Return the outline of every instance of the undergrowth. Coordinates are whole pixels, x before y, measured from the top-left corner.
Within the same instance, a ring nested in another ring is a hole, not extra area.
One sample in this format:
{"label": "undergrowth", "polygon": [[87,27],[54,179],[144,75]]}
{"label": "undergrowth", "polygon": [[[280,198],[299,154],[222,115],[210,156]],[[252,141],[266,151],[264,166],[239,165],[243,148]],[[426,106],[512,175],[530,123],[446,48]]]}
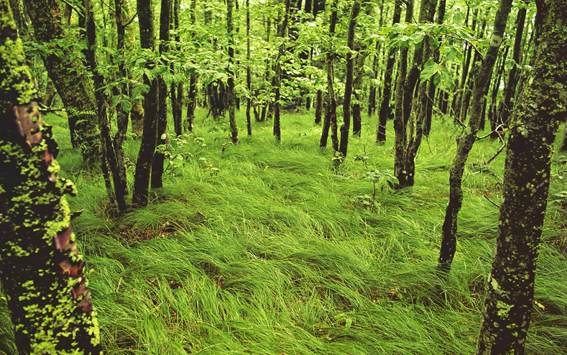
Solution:
{"label": "undergrowth", "polygon": [[[88,276],[107,354],[474,354],[485,286],[495,237],[502,186],[504,152],[488,165],[483,165],[501,145],[486,138],[475,143],[464,179],[464,204],[459,220],[458,248],[449,280],[441,281],[435,275],[445,206],[448,200],[448,171],[455,152],[455,138],[460,132],[451,123],[436,119],[431,135],[422,145],[417,160],[415,187],[395,191],[386,186],[376,192],[373,203],[362,203],[373,194],[373,182],[367,178],[367,171],[393,172],[393,128],[389,121],[387,144],[374,145],[375,119],[366,120],[361,138],[351,138],[348,157],[336,171],[332,164],[332,149],[321,151],[318,146],[321,127],[313,124],[311,114],[285,114],[282,120],[282,143],[275,143],[269,123],[253,123],[253,136],[247,137],[243,131],[237,145],[228,142],[227,123],[205,119],[206,111],[198,111],[194,135],[184,137],[183,156],[167,171],[164,188],[152,191],[151,205],[117,218],[109,205],[100,174],[83,170],[79,153],[70,147],[64,118],[48,117],[62,149],[59,159],[64,176],[74,179],[81,195],[70,199],[72,210],[85,209],[73,223],[90,270]],[[565,189],[565,161],[558,156],[554,164],[550,203],[540,252],[535,299],[543,307],[535,307],[527,343],[527,354],[567,354],[566,229],[562,193]],[[135,161],[139,142],[128,140],[125,152],[130,161]],[[246,127],[242,111],[238,116],[240,127]],[[354,159],[356,155],[367,157],[364,164]],[[438,297],[440,286],[444,291],[443,298]]]}

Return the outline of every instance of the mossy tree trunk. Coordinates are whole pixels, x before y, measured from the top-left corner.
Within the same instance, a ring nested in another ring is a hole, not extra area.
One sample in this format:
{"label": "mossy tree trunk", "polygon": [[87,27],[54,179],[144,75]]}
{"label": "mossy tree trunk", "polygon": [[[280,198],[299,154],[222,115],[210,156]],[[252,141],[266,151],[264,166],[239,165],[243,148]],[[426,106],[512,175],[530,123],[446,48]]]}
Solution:
{"label": "mossy tree trunk", "polygon": [[567,48],[567,28],[564,23],[567,16],[567,4],[562,0],[537,0],[537,30],[536,55],[532,74],[513,114],[510,138],[508,142],[503,189],[503,201],[500,208],[496,247],[490,275],[488,281],[481,328],[477,348],[477,354],[523,354],[534,301],[534,285],[537,259],[546,209],[550,178],[550,168],[554,147],[555,134],[560,122],[566,120],[565,105],[567,101],[567,64],[564,58]]}
{"label": "mossy tree trunk", "polygon": [[344,159],[347,155],[351,116],[351,102],[353,90],[355,56],[356,54],[354,46],[355,29],[356,29],[358,15],[360,11],[360,1],[355,0],[352,6],[347,36],[347,45],[349,49],[349,53],[347,55],[346,76],[345,91],[343,105],[343,123],[340,128],[340,144],[339,151]]}
{"label": "mossy tree trunk", "polygon": [[[61,48],[56,44],[52,44],[52,51],[43,58],[45,67],[59,94],[67,111],[70,126],[75,128],[75,137],[71,138],[76,142],[76,146],[81,148],[84,161],[88,164],[96,163],[99,157],[100,143],[97,125],[97,107],[93,87],[83,63],[77,57],[72,55],[70,48]],[[67,36],[62,21],[62,14],[56,2],[51,0],[26,0],[26,4],[34,29],[34,36],[37,41],[46,43],[55,40],[66,40]]]}
{"label": "mossy tree trunk", "polygon": [[[142,140],[136,164],[133,198],[132,202],[134,205],[143,206],[147,205],[149,193],[150,175],[157,143],[157,130],[158,114],[157,110],[159,102],[158,79],[150,80],[149,76],[144,76],[144,82],[150,89],[145,95],[143,104],[144,108],[144,123]],[[152,4],[152,0],[138,0],[137,5],[139,22],[141,47],[146,49],[155,50],[154,22],[154,12]],[[148,69],[152,69],[154,65],[153,63],[147,63]]]}
{"label": "mossy tree trunk", "polygon": [[449,184],[450,183],[449,201],[446,208],[446,212],[442,229],[443,236],[439,259],[439,270],[449,270],[456,250],[457,224],[458,215],[462,205],[463,196],[462,185],[462,179],[469,152],[477,138],[484,97],[488,91],[493,70],[503,38],[512,4],[512,0],[502,0],[494,21],[494,29],[490,39],[490,43],[482,63],[475,76],[470,111],[470,120],[464,134],[457,139],[457,151],[450,170]]}
{"label": "mossy tree trunk", "polygon": [[52,137],[51,127],[43,124],[34,100],[36,96],[30,72],[24,62],[23,46],[17,35],[17,28],[7,0],[0,0],[0,45],[3,51],[0,61],[0,178],[0,249],[2,284],[15,329],[15,338],[19,354],[44,354],[48,353],[67,354],[101,354],[99,330],[84,272],[85,263],[77,248],[75,237],[70,225],[70,210],[64,194],[77,194],[73,183],[58,176],[59,166],[54,159],[59,149]]}

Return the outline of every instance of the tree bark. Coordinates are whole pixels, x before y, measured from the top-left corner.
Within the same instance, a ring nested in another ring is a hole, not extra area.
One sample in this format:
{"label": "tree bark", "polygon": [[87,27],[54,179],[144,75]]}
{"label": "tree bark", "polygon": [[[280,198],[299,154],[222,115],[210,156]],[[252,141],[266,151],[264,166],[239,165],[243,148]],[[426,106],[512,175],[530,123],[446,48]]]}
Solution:
{"label": "tree bark", "polygon": [[341,133],[339,150],[343,159],[347,156],[351,116],[351,101],[353,89],[355,55],[356,55],[354,45],[355,30],[357,23],[357,18],[360,11],[360,1],[355,0],[352,7],[347,36],[347,45],[349,49],[349,53],[347,55],[346,76],[345,91],[343,105],[343,123],[340,128],[340,133]]}
{"label": "tree bark", "polygon": [[[337,123],[336,110],[336,106],[337,106],[334,89],[334,53],[328,52],[326,58],[327,80],[327,86],[328,90],[327,95],[327,102],[325,115],[320,142],[320,147],[324,149],[327,145],[329,130],[331,130],[331,137],[333,150],[338,151]],[[338,0],[333,0],[331,7],[331,12],[329,28],[329,35],[331,39],[334,37],[336,25],[338,20]]]}
{"label": "tree bark", "polygon": [[278,49],[278,55],[276,59],[275,66],[274,86],[275,88],[274,117],[273,133],[277,141],[281,142],[281,120],[280,116],[281,106],[281,82],[282,76],[281,63],[285,48],[285,42],[283,39],[285,35],[288,25],[289,14],[291,5],[291,0],[285,0],[285,8],[282,21],[279,25],[277,36],[283,40]]}
{"label": "tree bark", "polygon": [[488,282],[481,327],[477,347],[477,354],[523,354],[534,301],[534,286],[538,248],[540,244],[549,188],[551,159],[553,154],[555,133],[560,122],[566,119],[565,108],[567,93],[567,64],[564,59],[564,54],[567,50],[567,28],[563,25],[567,14],[567,4],[561,0],[537,0],[537,36],[535,60],[530,80],[513,115],[514,126],[510,130],[511,134],[508,143],[503,190],[503,201],[500,208],[496,247]]}
{"label": "tree bark", "polygon": [[[121,162],[122,170],[118,164],[116,150],[112,142],[109,118],[107,111],[109,104],[109,99],[104,91],[105,82],[104,78],[98,70],[98,66],[96,58],[96,42],[97,36],[94,15],[93,5],[91,0],[84,0],[84,7],[86,20],[88,48],[87,49],[87,59],[92,71],[93,81],[95,88],[95,96],[97,103],[98,114],[101,136],[101,149],[102,154],[100,161],[107,188],[108,195],[111,201],[115,200],[120,211],[126,211],[126,206],[125,197],[127,188],[126,173],[124,167],[124,161]],[[109,170],[112,175],[112,180],[114,187],[109,183]],[[124,111],[119,107],[119,115],[123,115]],[[121,157],[125,156],[122,151]],[[126,128],[127,126],[127,115],[126,117]]]}
{"label": "tree bark", "polygon": [[[97,108],[92,84],[87,76],[86,68],[78,58],[72,56],[71,49],[53,48],[52,52],[43,58],[49,76],[53,82],[67,110],[70,126],[76,128],[75,144],[81,148],[83,159],[87,165],[97,164],[100,147],[99,133],[97,126]],[[62,14],[56,2],[52,0],[26,0],[26,5],[34,27],[34,35],[37,41],[46,43],[52,40],[68,38],[62,23]],[[68,75],[71,71],[74,75]]]}
{"label": "tree bark", "polygon": [[[429,136],[431,130],[433,111],[434,98],[437,90],[436,85],[434,80],[431,80],[429,84],[428,100],[426,116],[424,126],[424,135]],[[439,0],[439,4],[437,13],[436,22],[439,25],[443,24],[444,18],[446,11],[446,0]],[[434,52],[434,59],[436,63],[439,63],[440,57],[440,51],[437,47]],[[444,99],[445,92],[441,91],[439,96]]]}
{"label": "tree bark", "polygon": [[[409,119],[411,111],[412,117],[412,123],[408,143],[404,170],[406,171],[405,186],[413,186],[415,177],[415,157],[420,146],[423,134],[423,124],[425,120],[427,103],[428,99],[427,94],[427,82],[420,83],[418,87],[417,101],[413,103],[413,92],[423,66],[432,54],[432,50],[429,38],[426,36],[423,42],[415,49],[412,67],[408,75],[404,89],[404,106],[406,110],[404,114],[404,120]],[[437,0],[423,0],[421,6],[420,10],[419,23],[433,22],[437,4]]]}
{"label": "tree bark", "polygon": [[246,78],[248,94],[246,111],[247,125],[247,132],[249,136],[252,135],[251,110],[252,104],[252,85],[251,60],[251,41],[250,32],[251,26],[250,11],[250,5],[249,0],[246,0],[246,25],[247,47],[247,76]]}
{"label": "tree bark", "polygon": [[[144,123],[142,140],[136,164],[133,198],[132,203],[138,206],[144,206],[148,204],[150,175],[157,143],[157,108],[159,100],[158,79],[151,80],[146,75],[144,78],[144,84],[150,88],[144,99]],[[141,47],[146,49],[155,50],[154,24],[154,13],[152,4],[152,0],[138,0],[137,5],[139,22]],[[152,69],[155,64],[149,62],[147,65],[148,69]]]}
{"label": "tree bark", "polygon": [[0,46],[4,49],[0,61],[0,249],[2,286],[15,329],[15,339],[19,354],[57,353],[62,354],[80,353],[89,354],[101,354],[99,328],[84,273],[85,263],[77,248],[75,236],[70,225],[70,210],[64,194],[76,194],[77,190],[71,181],[58,177],[59,166],[54,159],[58,152],[57,144],[52,137],[51,127],[43,124],[37,108],[36,93],[30,72],[24,61],[23,45],[17,34],[17,27],[7,0],[0,0]]}
{"label": "tree bark", "polygon": [[[399,48],[391,48],[388,53],[385,74],[383,91],[379,109],[377,133],[377,143],[384,142],[386,141],[386,128],[387,120],[390,115],[390,101],[393,83],[392,80],[392,74],[396,59],[396,54]],[[392,25],[394,25],[400,22],[401,16],[401,4],[402,0],[396,0],[394,9]]]}
{"label": "tree bark", "polygon": [[[238,143],[238,129],[235,117],[235,112],[234,73],[228,68],[228,84],[227,91],[228,103],[229,119],[231,134],[231,139],[233,143]],[[233,22],[233,14],[234,0],[227,0],[227,21],[228,43],[228,47],[229,65],[234,65],[234,45]]]}
{"label": "tree bark", "polygon": [[[399,182],[399,187],[406,187],[407,173],[405,168],[407,141],[407,136],[406,132],[407,126],[407,122],[404,117],[404,97],[405,89],[404,84],[406,81],[408,58],[408,47],[400,47],[400,57],[397,82],[396,86],[395,101],[394,129],[395,133],[395,150],[394,173]],[[407,3],[405,19],[406,24],[412,22],[414,1],[410,0]]]}
{"label": "tree bark", "polygon": [[[192,74],[190,78],[188,97],[187,111],[186,118],[187,116],[186,129],[192,133],[194,124],[196,103],[197,87],[197,75]],[[196,25],[196,8],[197,0],[191,0],[191,19],[192,25]],[[195,30],[192,33],[193,39],[195,36]]]}
{"label": "tree bark", "polygon": [[520,74],[517,66],[521,64],[522,40],[527,11],[527,7],[525,7],[518,10],[516,25],[516,33],[512,59],[514,60],[515,64],[510,71],[504,92],[504,97],[500,104],[498,119],[499,118],[498,124],[502,124],[503,128],[508,126],[510,117],[514,104],[512,100],[516,93],[516,89]]}
{"label": "tree bark", "polygon": [[[172,82],[170,90],[172,94],[172,109],[174,124],[175,135],[178,136],[182,135],[183,131],[183,118],[182,109],[184,93],[184,84],[181,82],[177,84],[173,83]],[[181,40],[180,35],[180,16],[179,18],[181,0],[173,0],[173,15],[172,28],[177,31],[175,37],[175,42],[179,44]],[[176,71],[172,62],[172,72]],[[175,93],[175,99],[173,94]]]}
{"label": "tree bark", "polygon": [[[167,99],[168,93],[168,87],[162,76],[157,78],[159,90],[158,112],[157,135],[157,146],[168,144],[169,140],[169,136],[167,119],[168,109]],[[169,51],[170,31],[172,10],[172,4],[171,0],[161,0],[160,25],[160,42],[159,49],[161,56]],[[155,154],[152,166],[151,188],[161,188],[163,184],[164,161],[165,157],[163,152],[157,151]]]}
{"label": "tree bark", "polygon": [[462,205],[463,194],[462,187],[462,178],[469,153],[477,137],[484,97],[487,93],[494,65],[497,59],[499,49],[502,42],[513,0],[502,0],[496,15],[492,34],[490,38],[490,43],[482,63],[475,76],[470,113],[470,121],[464,135],[457,139],[457,151],[450,170],[450,184],[449,201],[446,208],[446,212],[442,229],[443,234],[438,266],[441,271],[449,271],[456,250],[457,222],[458,215]]}
{"label": "tree bark", "polygon": [[[371,117],[374,112],[375,112],[376,106],[377,87],[375,85],[371,85],[370,87],[368,101],[368,117]],[[381,42],[377,41],[375,49],[376,51],[373,62],[373,78],[376,79],[378,78],[378,73],[379,65],[381,57],[379,54],[381,47]],[[379,27],[382,28],[383,24],[384,4],[384,0],[381,0],[380,7],[380,14]],[[413,2],[410,6],[413,7]],[[397,0],[396,3],[397,6]]]}
{"label": "tree bark", "polygon": [[317,92],[315,108],[315,124],[319,124],[321,123],[323,108],[323,94],[322,90],[318,90]]}
{"label": "tree bark", "polygon": [[[495,139],[499,137],[496,131],[497,127],[496,111],[498,91],[500,90],[500,85],[503,73],[505,69],[505,65],[507,57],[509,50],[509,46],[507,46],[504,51],[496,78],[494,82],[492,91],[491,96],[491,104],[489,110],[488,116],[491,127],[492,134],[490,138]],[[482,126],[482,120],[481,123]]]}

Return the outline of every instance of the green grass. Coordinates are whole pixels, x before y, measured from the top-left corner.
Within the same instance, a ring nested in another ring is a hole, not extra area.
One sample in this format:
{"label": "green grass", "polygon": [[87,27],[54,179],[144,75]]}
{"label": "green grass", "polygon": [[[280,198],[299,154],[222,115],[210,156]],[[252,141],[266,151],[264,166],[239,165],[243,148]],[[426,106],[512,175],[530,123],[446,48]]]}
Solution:
{"label": "green grass", "polygon": [[[474,354],[480,320],[485,281],[489,272],[499,210],[482,196],[487,192],[495,203],[500,203],[505,152],[487,167],[491,172],[469,169],[465,172],[463,209],[460,215],[458,248],[450,278],[444,283],[445,303],[436,299],[439,281],[435,275],[444,210],[448,197],[448,172],[455,150],[456,127],[436,119],[430,139],[423,143],[417,159],[415,187],[397,191],[378,191],[376,208],[370,209],[352,199],[358,196],[372,195],[373,187],[362,164],[353,160],[355,155],[368,155],[368,169],[393,170],[393,127],[389,121],[387,143],[381,146],[374,144],[376,118],[364,121],[362,138],[351,138],[348,157],[338,171],[333,170],[331,149],[321,152],[318,147],[320,131],[309,114],[284,114],[282,121],[282,143],[275,143],[269,123],[253,123],[254,136],[246,137],[243,130],[238,145],[228,144],[227,122],[215,123],[198,110],[195,133],[186,148],[194,155],[183,167],[166,176],[164,188],[152,192],[152,204],[117,219],[109,208],[101,176],[81,169],[79,153],[70,148],[63,118],[49,117],[62,150],[59,159],[64,176],[74,179],[81,195],[69,199],[73,210],[83,208],[85,212],[73,222],[90,270],[88,274],[106,354]],[[534,308],[527,346],[528,354],[567,354],[567,327],[566,238],[561,200],[553,195],[565,190],[565,168],[558,156],[553,171],[550,205],[539,258],[535,299],[547,309]],[[488,139],[476,142],[468,164],[485,162],[501,145]],[[136,141],[127,141],[126,156],[134,162],[137,154]],[[245,126],[243,112],[237,114],[242,131]],[[194,137],[204,137],[205,147],[195,142]]]}

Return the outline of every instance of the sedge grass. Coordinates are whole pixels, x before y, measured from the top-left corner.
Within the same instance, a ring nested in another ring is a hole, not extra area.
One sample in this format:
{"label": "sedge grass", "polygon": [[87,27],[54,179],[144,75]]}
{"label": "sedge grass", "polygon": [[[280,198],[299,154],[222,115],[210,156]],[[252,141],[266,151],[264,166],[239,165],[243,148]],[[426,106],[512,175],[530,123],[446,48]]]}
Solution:
{"label": "sedge grass", "polygon": [[[357,203],[356,196],[373,196],[373,184],[365,178],[367,170],[392,171],[393,149],[391,121],[388,126],[389,139],[383,146],[373,144],[375,119],[365,122],[362,138],[351,138],[347,160],[336,170],[331,162],[332,150],[319,150],[320,126],[314,126],[310,114],[287,114],[282,119],[282,143],[275,143],[269,123],[254,123],[254,136],[242,136],[236,146],[228,142],[227,123],[203,119],[207,112],[199,110],[194,135],[188,138],[192,156],[183,166],[166,175],[164,187],[152,192],[152,204],[116,219],[109,206],[100,176],[81,169],[79,153],[70,148],[63,122],[54,117],[54,131],[63,148],[59,159],[66,176],[75,180],[81,195],[70,199],[72,210],[85,209],[74,223],[90,270],[88,275],[106,354],[474,354],[481,313],[485,282],[489,271],[499,211],[485,196],[500,204],[504,152],[485,168],[478,169],[499,147],[500,143],[482,139],[473,147],[464,179],[464,204],[459,219],[458,249],[449,279],[441,281],[435,274],[445,205],[448,198],[448,172],[455,150],[456,127],[437,119],[430,136],[422,145],[417,159],[415,187],[397,191],[378,191],[373,208]],[[561,199],[554,196],[564,190],[565,167],[556,161],[553,170],[550,204],[539,258],[535,299],[541,307],[535,307],[526,350],[532,354],[567,354],[567,297],[564,218]],[[134,161],[138,143],[128,139],[125,156]],[[367,167],[352,158],[358,155],[368,156]],[[437,291],[442,284],[444,299],[440,303]],[[244,128],[243,113],[238,113],[239,124]],[[196,137],[203,137],[205,144],[197,144]]]}

